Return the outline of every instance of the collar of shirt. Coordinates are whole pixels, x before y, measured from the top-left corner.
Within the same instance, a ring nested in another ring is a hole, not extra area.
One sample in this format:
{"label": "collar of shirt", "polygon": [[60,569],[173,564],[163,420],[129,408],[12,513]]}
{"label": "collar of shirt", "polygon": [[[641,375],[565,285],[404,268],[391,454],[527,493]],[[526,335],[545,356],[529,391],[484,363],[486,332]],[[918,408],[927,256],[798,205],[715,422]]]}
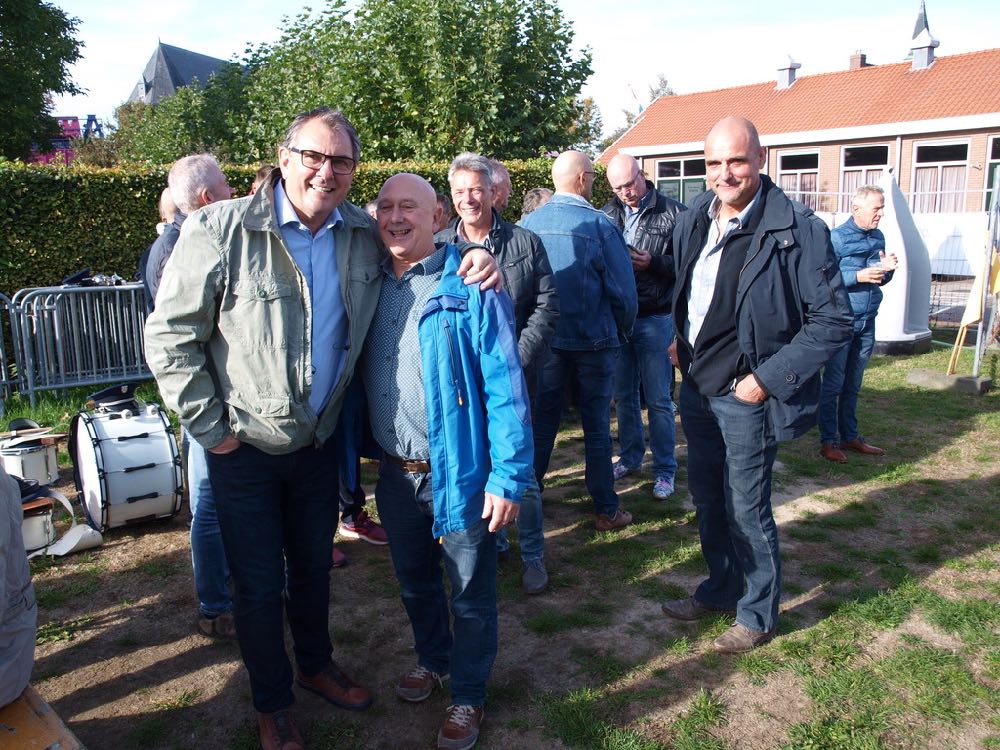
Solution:
{"label": "collar of shirt", "polygon": [[[495,249],[493,241],[492,235],[499,227],[499,216],[495,211],[491,211],[492,221],[490,230],[483,242],[474,244],[482,244],[491,253],[495,253]],[[466,242],[474,242],[469,239],[464,230],[464,223],[460,218],[456,228],[457,237]]]}
{"label": "collar of shirt", "polygon": [[622,202],[625,212],[625,217],[630,217],[634,214],[640,213],[647,208],[653,201],[656,191],[650,188],[640,201],[637,207],[634,209],[623,201]]}
{"label": "collar of shirt", "polygon": [[[720,239],[732,231],[739,228],[743,228],[747,219],[750,215],[757,203],[762,193],[763,187],[763,181],[761,181],[757,191],[752,199],[742,211],[736,216],[729,219],[726,226],[721,233]],[[721,203],[717,195],[711,202],[707,213],[714,224],[717,220],[721,207]]]}
{"label": "collar of shirt", "polygon": [[[276,184],[274,190],[276,215],[279,226],[284,227],[290,225],[307,232],[311,232],[300,220],[283,187],[283,181],[279,180]],[[342,216],[337,206],[314,237],[318,238],[327,230],[332,231],[339,223],[343,222]]]}
{"label": "collar of shirt", "polygon": [[[416,263],[399,277],[401,281],[415,275],[432,275],[442,270],[445,262],[445,243],[436,243],[434,252]],[[395,272],[393,268],[393,259],[391,254],[382,261],[381,266],[384,273],[395,278]]]}
{"label": "collar of shirt", "polygon": [[559,197],[577,202],[590,208],[594,208],[588,200],[577,194],[558,191],[554,193],[553,197],[559,196]]}

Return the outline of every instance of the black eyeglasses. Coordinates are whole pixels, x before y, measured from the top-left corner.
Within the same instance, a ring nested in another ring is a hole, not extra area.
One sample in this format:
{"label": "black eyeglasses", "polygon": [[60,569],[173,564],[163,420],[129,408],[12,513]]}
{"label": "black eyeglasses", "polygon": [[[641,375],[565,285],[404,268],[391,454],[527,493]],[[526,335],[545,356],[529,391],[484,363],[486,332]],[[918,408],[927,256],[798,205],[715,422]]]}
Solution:
{"label": "black eyeglasses", "polygon": [[302,150],[295,147],[288,147],[290,151],[299,154],[303,165],[307,168],[317,170],[321,169],[324,163],[329,160],[333,173],[340,175],[348,175],[353,174],[357,166],[357,162],[351,157],[331,155],[312,150]]}
{"label": "black eyeglasses", "polygon": [[612,186],[612,190],[616,193],[620,193],[629,188],[634,186],[639,178],[641,173],[637,173],[628,181],[620,185],[616,186]]}

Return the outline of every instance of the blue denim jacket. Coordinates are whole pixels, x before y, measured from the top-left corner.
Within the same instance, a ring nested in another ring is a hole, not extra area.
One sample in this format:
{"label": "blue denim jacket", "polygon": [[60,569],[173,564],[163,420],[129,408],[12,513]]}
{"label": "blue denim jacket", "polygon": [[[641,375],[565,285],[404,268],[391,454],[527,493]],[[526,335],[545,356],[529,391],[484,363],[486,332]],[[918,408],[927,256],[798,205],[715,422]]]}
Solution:
{"label": "blue denim jacket", "polygon": [[851,216],[849,220],[831,231],[831,240],[849,297],[853,313],[856,319],[871,319],[875,317],[883,296],[880,286],[889,282],[893,275],[893,271],[885,272],[881,284],[857,282],[857,272],[879,261],[880,251],[885,251],[885,239],[881,231],[877,229],[865,230],[859,227]]}
{"label": "blue denim jacket", "polygon": [[549,202],[526,217],[521,224],[541,237],[552,268],[560,301],[560,318],[551,343],[552,348],[571,350],[597,350],[618,346],[631,334],[637,312],[636,286],[629,253],[621,233],[601,211],[570,195],[557,193]]}

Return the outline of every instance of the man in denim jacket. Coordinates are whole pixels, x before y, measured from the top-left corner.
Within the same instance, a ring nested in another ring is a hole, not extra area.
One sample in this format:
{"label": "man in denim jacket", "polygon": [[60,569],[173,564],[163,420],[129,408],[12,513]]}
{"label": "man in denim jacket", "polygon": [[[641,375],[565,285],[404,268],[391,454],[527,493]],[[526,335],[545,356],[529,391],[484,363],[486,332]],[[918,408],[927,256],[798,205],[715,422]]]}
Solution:
{"label": "man in denim jacket", "polygon": [[897,262],[896,254],[885,254],[885,237],[877,227],[883,215],[885,200],[882,188],[868,185],[860,187],[852,200],[852,218],[832,231],[831,238],[854,316],[852,339],[834,355],[825,367],[822,385],[819,424],[822,456],[828,460],[840,463],[847,463],[846,449],[865,455],[884,455],[884,450],[868,443],[859,435],[856,411],[864,370],[874,348],[875,336],[875,319],[882,297],[881,286],[891,281]]}
{"label": "man in denim jacket", "polygon": [[553,163],[552,174],[556,192],[550,201],[524,219],[523,226],[540,236],[552,268],[560,301],[560,316],[548,355],[540,362],[535,403],[535,474],[542,485],[562,413],[563,399],[568,379],[574,378],[580,393],[580,412],[583,423],[586,466],[586,486],[593,499],[598,531],[611,530],[628,526],[632,516],[621,507],[613,486],[610,410],[620,345],[631,335],[637,312],[637,296],[631,261],[622,234],[602,213],[590,204],[594,177],[593,165],[586,155],[573,150],[562,153]]}

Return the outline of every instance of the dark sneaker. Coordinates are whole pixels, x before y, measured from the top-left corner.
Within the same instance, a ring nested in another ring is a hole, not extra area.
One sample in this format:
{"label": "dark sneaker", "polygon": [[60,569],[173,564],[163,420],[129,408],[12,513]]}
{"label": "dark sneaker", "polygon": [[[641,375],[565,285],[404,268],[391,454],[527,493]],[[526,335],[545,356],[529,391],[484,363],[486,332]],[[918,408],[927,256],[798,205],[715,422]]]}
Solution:
{"label": "dark sneaker", "polygon": [[628,512],[619,507],[613,515],[597,514],[595,524],[598,531],[608,531],[623,528],[629,525],[632,521],[632,515]]}
{"label": "dark sneaker", "polygon": [[674,619],[685,621],[692,621],[720,613],[729,614],[735,614],[735,610],[716,608],[705,604],[692,597],[667,601],[660,606],[664,614]]}
{"label": "dark sneaker", "polygon": [[406,701],[415,703],[424,701],[431,695],[435,688],[444,686],[444,682],[448,679],[448,675],[441,675],[426,668],[418,665],[401,679],[396,687],[396,695]]}
{"label": "dark sneaker", "polygon": [[331,661],[322,671],[308,678],[300,670],[296,676],[296,682],[300,687],[321,697],[336,706],[349,710],[365,710],[372,704],[372,697],[368,690],[356,683],[343,673],[335,663]]}
{"label": "dark sneaker", "polygon": [[339,533],[343,538],[352,539],[359,539],[374,545],[382,546],[388,544],[387,534],[381,525],[371,519],[367,512],[362,510],[353,516],[351,521],[342,521],[339,528]]}
{"label": "dark sneaker", "polygon": [[715,640],[713,644],[716,651],[725,654],[738,654],[748,652],[773,640],[776,635],[776,628],[766,632],[755,631],[737,623]]}
{"label": "dark sneaker", "polygon": [[466,705],[452,705],[446,708],[447,718],[438,735],[437,748],[447,750],[467,750],[476,744],[484,714],[483,708]]}
{"label": "dark sneaker", "polygon": [[537,594],[542,592],[546,589],[549,578],[544,563],[540,560],[532,560],[523,563],[522,582],[522,587],[527,594]]}
{"label": "dark sneaker", "polygon": [[264,750],[305,750],[304,741],[288,710],[282,710],[271,713],[258,713],[260,747]]}

